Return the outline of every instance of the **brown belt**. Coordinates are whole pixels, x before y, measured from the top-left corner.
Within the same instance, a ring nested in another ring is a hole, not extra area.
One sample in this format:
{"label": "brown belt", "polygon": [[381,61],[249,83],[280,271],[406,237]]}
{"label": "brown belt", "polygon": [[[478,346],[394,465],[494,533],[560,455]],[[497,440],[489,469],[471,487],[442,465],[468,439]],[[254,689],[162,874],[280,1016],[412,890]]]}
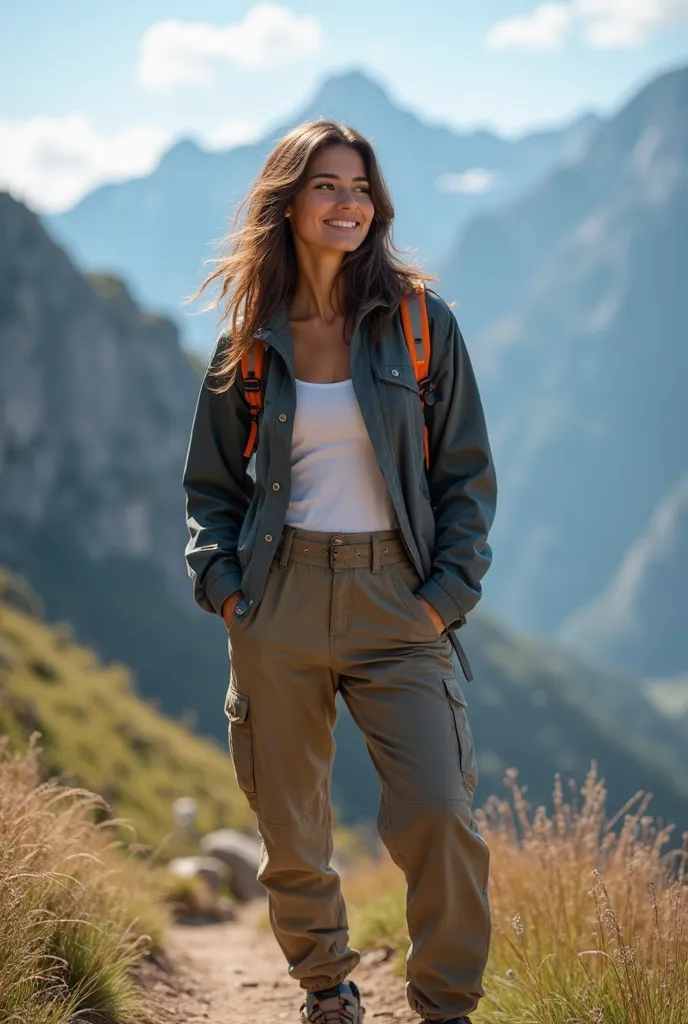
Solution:
{"label": "brown belt", "polygon": [[370,533],[348,533],[334,534],[303,530],[286,526],[276,548],[275,557],[283,568],[291,561],[334,569],[370,568],[374,572],[379,571],[380,566],[409,561],[399,530],[381,531]]}
{"label": "brown belt", "polygon": [[[379,566],[409,561],[399,530],[355,534],[351,533],[333,534],[303,530],[285,525],[274,555],[281,567],[285,567],[292,561],[339,570],[353,568],[371,568],[373,572],[379,572]],[[473,677],[469,662],[453,628],[447,634],[457,654],[466,680],[471,681]]]}

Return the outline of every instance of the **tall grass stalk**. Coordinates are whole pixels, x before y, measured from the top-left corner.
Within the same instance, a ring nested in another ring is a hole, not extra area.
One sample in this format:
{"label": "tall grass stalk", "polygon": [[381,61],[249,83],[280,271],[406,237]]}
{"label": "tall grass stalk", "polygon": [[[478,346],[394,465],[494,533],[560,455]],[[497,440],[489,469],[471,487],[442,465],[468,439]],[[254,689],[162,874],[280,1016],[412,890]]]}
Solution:
{"label": "tall grass stalk", "polygon": [[[491,852],[490,900],[493,935],[485,986],[486,995],[472,1019],[478,1024],[688,1024],[688,906],[686,834],[676,842],[672,827],[657,823],[647,814],[648,798],[639,793],[609,821],[606,815],[606,791],[593,766],[580,792],[565,798],[560,778],[555,781],[552,812],[529,808],[515,772],[508,773],[510,800],[491,798],[475,818]],[[358,871],[344,885],[352,910],[352,940],[361,948],[386,945],[398,951],[399,971],[403,971],[408,939],[404,923],[404,892],[399,873],[385,860],[368,872]]]}
{"label": "tall grass stalk", "polygon": [[159,897],[157,876],[144,863],[124,854],[112,833],[121,822],[110,820],[95,824],[96,809],[105,807],[101,798],[89,791],[40,781],[39,752],[34,735],[25,754],[9,755],[6,740],[0,737],[0,1020],[5,1024],[71,1024],[78,1020],[101,1024],[140,1024],[154,1018],[129,970],[148,948],[160,946],[168,922]]}

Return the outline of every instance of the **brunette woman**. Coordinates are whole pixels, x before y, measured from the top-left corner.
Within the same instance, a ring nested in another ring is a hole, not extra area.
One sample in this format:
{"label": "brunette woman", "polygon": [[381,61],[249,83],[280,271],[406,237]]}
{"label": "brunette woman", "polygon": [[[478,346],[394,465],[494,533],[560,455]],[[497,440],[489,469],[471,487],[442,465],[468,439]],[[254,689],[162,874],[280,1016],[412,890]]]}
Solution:
{"label": "brunette woman", "polygon": [[[217,268],[205,281],[219,283],[224,320],[198,400],[184,474],[189,540],[185,554],[197,604],[225,619],[232,671],[225,705],[236,778],[256,816],[264,850],[258,877],[267,891],[271,924],[292,975],[306,992],[300,1019],[305,1024],[360,1024],[364,1011],[352,974],[360,954],[350,947],[339,876],[329,865],[332,852],[330,781],[338,691],[363,735],[382,786],[377,828],[388,851],[405,876],[409,935],[406,990],[410,1005],[424,1021],[464,1022],[480,1000],[489,942],[488,851],[470,811],[478,774],[459,672],[471,674],[455,634],[479,599],[492,554],[487,538],[496,510],[496,477],[479,392],[462,334],[452,311],[434,291],[426,290],[432,350],[425,412],[401,324],[400,301],[429,276],[401,262],[391,242],[393,205],[371,144],[351,127],[320,120],[301,125],[276,143],[241,208],[239,226]],[[242,356],[254,357],[259,344],[266,357],[260,379],[242,373]],[[258,422],[255,472],[247,472],[255,418]],[[262,387],[261,414],[251,413],[250,388]]]}

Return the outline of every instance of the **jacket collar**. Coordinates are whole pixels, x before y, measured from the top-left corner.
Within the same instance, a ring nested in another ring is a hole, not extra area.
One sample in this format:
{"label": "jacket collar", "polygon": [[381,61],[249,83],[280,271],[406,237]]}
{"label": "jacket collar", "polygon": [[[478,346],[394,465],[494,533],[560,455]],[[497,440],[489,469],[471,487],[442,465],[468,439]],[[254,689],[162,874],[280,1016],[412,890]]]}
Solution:
{"label": "jacket collar", "polygon": [[[280,354],[287,365],[293,378],[294,375],[294,364],[292,336],[289,327],[287,302],[283,301],[270,319],[267,325],[255,332],[254,338],[276,349]],[[362,322],[366,314],[358,313],[354,325],[351,344],[352,350]],[[380,305],[384,304],[379,300],[367,312]]]}

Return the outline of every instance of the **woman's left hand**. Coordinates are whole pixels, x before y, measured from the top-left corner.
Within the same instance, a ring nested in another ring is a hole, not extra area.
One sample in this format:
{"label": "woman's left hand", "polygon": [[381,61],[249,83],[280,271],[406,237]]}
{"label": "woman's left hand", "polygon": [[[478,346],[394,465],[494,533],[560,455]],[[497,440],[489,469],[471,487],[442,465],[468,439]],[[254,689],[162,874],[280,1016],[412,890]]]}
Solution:
{"label": "woman's left hand", "polygon": [[418,595],[414,595],[419,602],[421,602],[424,608],[432,620],[437,630],[439,636],[445,629],[445,624],[442,618],[432,604],[423,597]]}

